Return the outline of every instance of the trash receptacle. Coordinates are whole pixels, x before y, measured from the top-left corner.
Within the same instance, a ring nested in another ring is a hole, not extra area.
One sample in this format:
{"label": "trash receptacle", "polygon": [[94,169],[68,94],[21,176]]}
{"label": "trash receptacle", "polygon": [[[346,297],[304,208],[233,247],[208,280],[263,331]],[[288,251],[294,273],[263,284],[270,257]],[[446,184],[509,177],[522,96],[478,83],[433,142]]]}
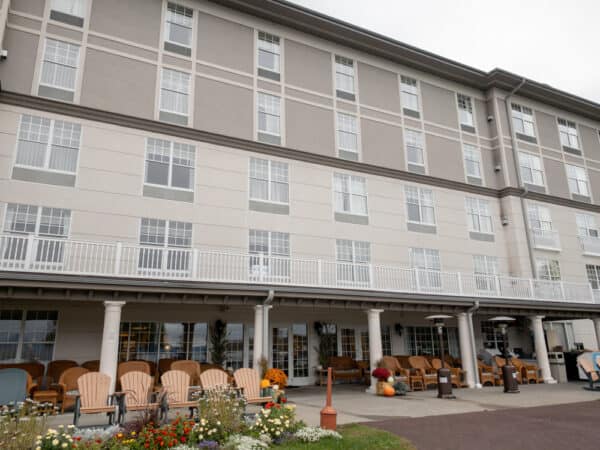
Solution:
{"label": "trash receptacle", "polygon": [[563,352],[549,352],[548,355],[550,366],[551,374],[554,379],[559,383],[565,383],[568,381],[566,371],[565,360]]}

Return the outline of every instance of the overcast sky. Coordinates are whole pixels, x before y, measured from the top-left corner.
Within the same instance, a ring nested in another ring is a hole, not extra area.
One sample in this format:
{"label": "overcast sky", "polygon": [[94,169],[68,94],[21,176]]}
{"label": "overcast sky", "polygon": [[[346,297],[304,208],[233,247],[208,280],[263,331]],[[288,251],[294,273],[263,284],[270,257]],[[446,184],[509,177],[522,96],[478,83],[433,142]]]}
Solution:
{"label": "overcast sky", "polygon": [[506,0],[500,1],[478,0],[352,0],[292,0],[293,2],[420,48],[486,71],[498,67],[600,103],[600,0]]}

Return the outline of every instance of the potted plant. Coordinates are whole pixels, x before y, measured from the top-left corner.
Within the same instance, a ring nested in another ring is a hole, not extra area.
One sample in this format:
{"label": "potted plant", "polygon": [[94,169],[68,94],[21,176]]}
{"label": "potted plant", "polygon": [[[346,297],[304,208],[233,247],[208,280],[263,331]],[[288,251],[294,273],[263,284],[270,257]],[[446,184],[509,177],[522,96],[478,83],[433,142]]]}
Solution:
{"label": "potted plant", "polygon": [[333,349],[336,337],[333,333],[328,332],[329,324],[321,322],[315,322],[314,327],[316,333],[319,338],[319,343],[314,348],[318,355],[318,362],[317,369],[322,370],[328,366],[329,358],[331,355],[335,353]]}
{"label": "potted plant", "polygon": [[[392,373],[387,369],[383,367],[378,367],[373,370],[371,375],[378,380],[376,384],[376,395],[386,395],[386,388],[388,392],[390,387],[394,392]],[[392,378],[392,382],[389,381],[390,378]]]}
{"label": "potted plant", "polygon": [[210,350],[211,362],[220,366],[223,367],[227,358],[227,348],[228,344],[227,335],[227,323],[219,319],[217,319],[210,330],[210,343],[211,345]]}

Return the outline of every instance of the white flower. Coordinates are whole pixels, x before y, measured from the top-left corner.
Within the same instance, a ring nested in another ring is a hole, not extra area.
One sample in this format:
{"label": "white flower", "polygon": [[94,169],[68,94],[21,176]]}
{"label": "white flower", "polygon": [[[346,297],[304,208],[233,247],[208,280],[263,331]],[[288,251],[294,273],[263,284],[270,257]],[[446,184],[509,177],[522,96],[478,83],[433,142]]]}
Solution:
{"label": "white flower", "polygon": [[64,443],[60,446],[63,448],[67,448],[68,444],[66,443]]}
{"label": "white flower", "polygon": [[58,439],[54,439],[52,442],[53,447],[54,446],[57,446],[59,444],[59,440]]}

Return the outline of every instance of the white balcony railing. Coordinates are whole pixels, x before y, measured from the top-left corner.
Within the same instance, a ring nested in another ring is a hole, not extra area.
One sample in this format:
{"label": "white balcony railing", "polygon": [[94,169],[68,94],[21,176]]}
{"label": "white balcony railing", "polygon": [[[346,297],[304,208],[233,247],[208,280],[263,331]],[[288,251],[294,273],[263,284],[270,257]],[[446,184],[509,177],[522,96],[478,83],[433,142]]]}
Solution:
{"label": "white balcony railing", "polygon": [[356,264],[322,260],[270,257],[259,254],[232,253],[185,248],[170,248],[143,246],[134,244],[90,242],[20,235],[0,235],[0,271],[12,271],[154,279],[182,280],[233,283],[252,283],[350,289],[366,289],[380,291],[470,297],[484,297],[600,304],[600,296],[588,283],[536,280],[512,277],[436,271],[370,264]]}
{"label": "white balcony railing", "polygon": [[600,237],[584,236],[580,236],[579,239],[580,239],[581,247],[584,253],[584,254],[592,256],[600,256]]}
{"label": "white balcony railing", "polygon": [[561,249],[559,235],[557,231],[551,230],[534,229],[530,229],[534,247],[539,249],[554,250],[558,251]]}

